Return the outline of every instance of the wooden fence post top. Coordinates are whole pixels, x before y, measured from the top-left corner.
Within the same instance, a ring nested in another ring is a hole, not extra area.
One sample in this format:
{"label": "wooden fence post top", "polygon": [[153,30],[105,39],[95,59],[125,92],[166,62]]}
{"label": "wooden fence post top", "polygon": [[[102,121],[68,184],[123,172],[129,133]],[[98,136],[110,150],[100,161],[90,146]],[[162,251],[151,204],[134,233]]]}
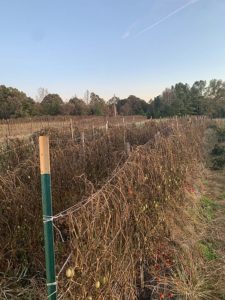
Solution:
{"label": "wooden fence post top", "polygon": [[50,162],[49,145],[49,137],[47,136],[39,136],[39,143],[40,161],[40,170],[41,174],[50,174]]}

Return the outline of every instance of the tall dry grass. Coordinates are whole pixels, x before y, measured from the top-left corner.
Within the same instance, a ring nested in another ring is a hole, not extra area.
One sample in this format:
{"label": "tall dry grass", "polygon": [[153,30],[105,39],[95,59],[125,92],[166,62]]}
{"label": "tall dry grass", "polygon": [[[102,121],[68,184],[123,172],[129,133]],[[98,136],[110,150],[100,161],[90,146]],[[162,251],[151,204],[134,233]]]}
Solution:
{"label": "tall dry grass", "polygon": [[[204,154],[203,145],[204,132],[209,121],[202,119],[181,119],[159,122],[150,122],[144,127],[121,128],[110,130],[107,135],[100,135],[98,139],[87,140],[84,145],[78,144],[59,134],[54,130],[50,131],[53,193],[54,212],[57,216],[54,221],[55,227],[57,272],[59,272],[69,255],[70,258],[58,278],[60,299],[146,299],[173,298],[172,291],[176,282],[171,280],[184,250],[187,241],[194,242],[197,237],[198,216],[191,212],[198,208],[197,200],[190,197],[186,192],[198,177]],[[19,146],[13,155],[14,159],[9,169],[5,168],[0,178],[1,185],[0,194],[2,210],[0,242],[3,246],[0,251],[0,263],[6,282],[11,283],[10,278],[14,277],[25,268],[27,273],[21,277],[20,285],[31,287],[23,291],[32,294],[32,299],[42,299],[40,286],[43,287],[44,270],[43,241],[40,200],[40,183],[37,141],[37,136],[33,135],[31,146],[26,153]],[[126,152],[124,141],[129,141],[133,150],[129,157]],[[64,275],[67,268],[72,269],[73,276],[69,279]],[[58,213],[72,206],[62,214]],[[175,257],[179,258],[177,263]]]}
{"label": "tall dry grass", "polygon": [[158,299],[162,297],[168,299],[173,297],[170,291],[172,287],[166,278],[172,274],[175,254],[182,238],[188,238],[186,233],[193,234],[194,228],[186,232],[186,227],[190,217],[187,213],[187,207],[192,207],[194,203],[187,203],[189,199],[184,192],[186,187],[191,184],[190,175],[197,177],[199,170],[198,166],[203,156],[203,135],[206,123],[188,122],[184,121],[167,126],[162,132],[143,146],[138,147],[131,155],[124,164],[104,186],[80,205],[78,204],[55,220],[56,226],[64,226],[63,237],[66,241],[60,256],[65,254],[65,259],[71,252],[72,256],[66,267],[74,270],[74,276],[69,280],[65,276],[65,272],[60,274],[59,279],[60,295],[65,299]]}

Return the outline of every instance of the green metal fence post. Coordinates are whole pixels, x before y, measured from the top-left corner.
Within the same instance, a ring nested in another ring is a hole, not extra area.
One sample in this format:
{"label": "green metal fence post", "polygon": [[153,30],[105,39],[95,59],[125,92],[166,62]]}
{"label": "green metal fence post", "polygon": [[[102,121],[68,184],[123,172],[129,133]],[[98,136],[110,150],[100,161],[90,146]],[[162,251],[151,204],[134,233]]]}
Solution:
{"label": "green metal fence post", "polygon": [[41,180],[42,194],[42,207],[43,213],[44,233],[45,253],[46,269],[47,289],[48,295],[48,299],[53,300],[57,300],[57,287],[55,269],[54,244],[53,226],[52,209],[51,181],[50,170],[50,165],[49,142],[49,138],[46,136],[40,136],[39,139],[40,163]]}

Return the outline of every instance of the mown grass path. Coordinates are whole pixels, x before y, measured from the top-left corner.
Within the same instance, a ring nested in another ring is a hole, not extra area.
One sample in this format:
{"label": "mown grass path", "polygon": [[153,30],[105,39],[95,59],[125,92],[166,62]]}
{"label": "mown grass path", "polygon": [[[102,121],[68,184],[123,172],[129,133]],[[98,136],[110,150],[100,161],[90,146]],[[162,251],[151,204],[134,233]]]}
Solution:
{"label": "mown grass path", "polygon": [[210,221],[210,225],[208,229],[209,237],[213,244],[214,248],[217,253],[219,257],[223,258],[224,266],[225,264],[225,171],[209,171],[207,178],[206,187],[206,194],[212,201],[210,207],[212,220]]}

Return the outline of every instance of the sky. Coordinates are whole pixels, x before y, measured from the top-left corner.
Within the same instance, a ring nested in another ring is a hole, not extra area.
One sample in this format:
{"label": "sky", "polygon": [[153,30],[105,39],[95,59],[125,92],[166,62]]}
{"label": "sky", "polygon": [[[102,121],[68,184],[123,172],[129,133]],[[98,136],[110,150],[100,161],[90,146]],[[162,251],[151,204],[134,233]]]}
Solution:
{"label": "sky", "polygon": [[35,97],[38,87],[45,87],[52,93],[58,93],[65,101],[75,95],[82,98],[87,89],[94,92],[107,100],[114,95],[124,98],[132,94],[144,99],[148,100],[161,93],[163,89],[179,82],[186,82],[191,84],[196,80],[225,79],[225,0],[53,0],[0,0],[0,84],[15,87],[26,92],[28,96]]}

